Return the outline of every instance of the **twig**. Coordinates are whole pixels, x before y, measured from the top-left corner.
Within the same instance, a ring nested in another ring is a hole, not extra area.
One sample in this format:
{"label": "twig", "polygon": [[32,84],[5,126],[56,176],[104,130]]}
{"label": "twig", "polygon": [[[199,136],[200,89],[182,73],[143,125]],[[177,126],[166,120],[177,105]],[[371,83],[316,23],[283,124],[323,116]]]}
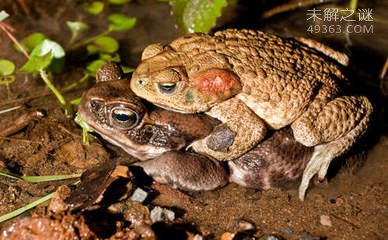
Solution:
{"label": "twig", "polygon": [[4,24],[5,23],[0,23],[0,27],[7,35],[12,41],[13,42],[14,42],[25,56],[28,60],[30,58],[29,54],[28,54],[17,39],[10,33],[8,29]]}
{"label": "twig", "polygon": [[355,228],[360,229],[360,226],[357,225],[347,220],[337,216],[333,214],[330,214],[332,217],[344,222],[350,225]]}
{"label": "twig", "polygon": [[271,17],[275,15],[294,10],[300,8],[311,7],[309,6],[325,4],[331,2],[336,2],[339,0],[293,0],[284,4],[281,4],[273,8],[266,11],[262,14],[261,18],[266,19]]}
{"label": "twig", "polygon": [[28,6],[25,1],[26,0],[18,0],[18,2],[21,7],[25,13],[25,14],[29,15],[30,14],[30,10]]}
{"label": "twig", "polygon": [[7,140],[11,141],[24,142],[29,144],[33,143],[34,144],[42,145],[44,143],[32,140],[24,139],[9,137],[4,137],[0,136],[0,140]]}

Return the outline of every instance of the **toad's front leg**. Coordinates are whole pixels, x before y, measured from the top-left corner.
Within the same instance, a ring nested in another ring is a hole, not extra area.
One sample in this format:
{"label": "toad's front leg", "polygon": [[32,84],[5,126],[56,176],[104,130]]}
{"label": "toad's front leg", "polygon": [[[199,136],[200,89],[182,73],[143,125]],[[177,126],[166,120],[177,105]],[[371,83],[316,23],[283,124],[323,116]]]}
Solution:
{"label": "toad's front leg", "polygon": [[194,142],[190,145],[195,152],[207,155],[219,160],[230,160],[240,156],[245,153],[260,142],[265,136],[267,131],[267,127],[264,121],[261,119],[253,112],[240,100],[235,97],[221,103],[215,106],[206,113],[224,123],[217,127],[212,134],[205,138]]}

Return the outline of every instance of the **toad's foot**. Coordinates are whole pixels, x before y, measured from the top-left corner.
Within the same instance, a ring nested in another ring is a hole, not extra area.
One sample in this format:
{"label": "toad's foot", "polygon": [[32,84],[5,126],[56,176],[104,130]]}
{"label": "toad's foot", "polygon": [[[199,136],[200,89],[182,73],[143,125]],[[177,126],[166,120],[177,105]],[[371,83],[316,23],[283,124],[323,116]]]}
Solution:
{"label": "toad's foot", "polygon": [[171,151],[173,152],[168,152],[154,159],[143,162],[138,162],[133,165],[142,167],[146,174],[152,177],[156,181],[160,183],[168,184],[175,188],[188,191],[193,191],[212,190],[225,185],[228,181],[228,173],[221,163],[196,154],[182,153],[183,152]]}
{"label": "toad's foot", "polygon": [[207,114],[223,122],[224,123],[220,125],[207,137],[193,142],[190,146],[194,151],[211,157],[221,161],[230,160],[239,157],[256,145],[265,137],[267,131],[267,127],[263,120],[261,119],[240,100],[237,98],[232,98],[213,107]]}
{"label": "toad's foot", "polygon": [[365,132],[370,124],[370,120],[373,109],[372,105],[366,97],[360,96],[342,96],[331,101],[320,110],[316,116],[307,114],[295,121],[292,126],[295,139],[305,145],[308,146],[316,145],[312,156],[303,173],[302,181],[299,190],[299,198],[303,200],[310,181],[315,174],[318,174],[319,179],[323,179],[326,175],[329,166],[332,160],[347,151]]}

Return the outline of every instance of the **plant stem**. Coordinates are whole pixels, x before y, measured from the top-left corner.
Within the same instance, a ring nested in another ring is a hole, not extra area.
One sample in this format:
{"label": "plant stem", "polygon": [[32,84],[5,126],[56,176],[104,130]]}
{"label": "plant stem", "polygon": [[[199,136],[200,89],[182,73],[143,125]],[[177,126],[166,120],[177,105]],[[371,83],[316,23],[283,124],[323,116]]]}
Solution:
{"label": "plant stem", "polygon": [[85,73],[82,78],[75,82],[69,85],[62,89],[63,92],[67,92],[74,89],[76,87],[80,84],[86,81],[91,75],[87,73]]}
{"label": "plant stem", "polygon": [[73,115],[73,111],[71,107],[67,102],[63,96],[58,89],[54,86],[50,80],[46,71],[42,69],[39,72],[41,77],[46,84],[49,88],[55,95],[63,107],[66,115],[71,116]]}
{"label": "plant stem", "polygon": [[29,55],[22,46],[19,42],[8,30],[3,23],[0,23],[0,27],[7,35],[15,44],[16,45],[17,45],[20,50],[21,48],[22,53],[26,56],[27,59],[29,59]]}
{"label": "plant stem", "polygon": [[350,0],[350,9],[354,11],[357,9],[358,4],[358,0]]}

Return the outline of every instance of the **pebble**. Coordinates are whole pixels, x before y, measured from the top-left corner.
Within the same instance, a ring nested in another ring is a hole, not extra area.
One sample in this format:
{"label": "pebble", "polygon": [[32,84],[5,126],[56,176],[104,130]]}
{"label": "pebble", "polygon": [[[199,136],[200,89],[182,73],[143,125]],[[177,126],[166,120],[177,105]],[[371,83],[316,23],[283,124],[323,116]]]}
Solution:
{"label": "pebble", "polygon": [[320,218],[320,223],[321,225],[331,227],[332,225],[332,223],[330,217],[326,215],[321,215]]}
{"label": "pebble", "polygon": [[148,193],[144,190],[140,188],[137,188],[133,193],[131,197],[129,198],[133,201],[140,202],[140,203],[144,202],[144,200],[148,197]]}
{"label": "pebble", "polygon": [[260,239],[267,240],[282,240],[283,238],[273,235],[268,235],[263,238]]}
{"label": "pebble", "polygon": [[292,234],[293,232],[291,228],[289,227],[283,227],[282,226],[281,231],[287,234]]}
{"label": "pebble", "polygon": [[153,223],[163,221],[173,221],[175,218],[175,213],[172,211],[168,209],[159,207],[160,206],[156,206],[156,207],[152,209],[150,213],[150,217]]}
{"label": "pebble", "polygon": [[325,239],[327,238],[322,238],[318,236],[314,236],[307,232],[302,232],[300,235],[301,239],[306,240],[318,240]]}

